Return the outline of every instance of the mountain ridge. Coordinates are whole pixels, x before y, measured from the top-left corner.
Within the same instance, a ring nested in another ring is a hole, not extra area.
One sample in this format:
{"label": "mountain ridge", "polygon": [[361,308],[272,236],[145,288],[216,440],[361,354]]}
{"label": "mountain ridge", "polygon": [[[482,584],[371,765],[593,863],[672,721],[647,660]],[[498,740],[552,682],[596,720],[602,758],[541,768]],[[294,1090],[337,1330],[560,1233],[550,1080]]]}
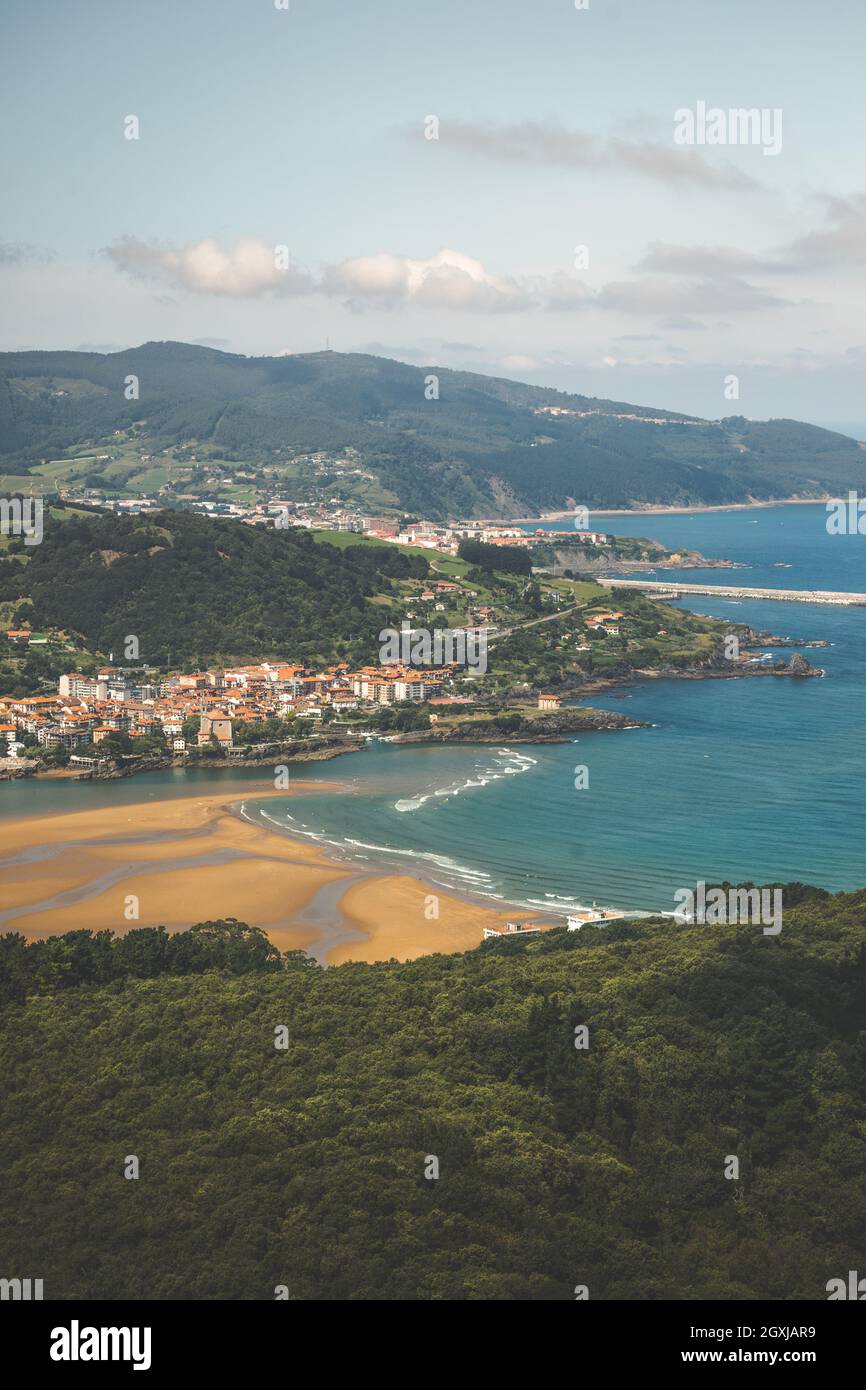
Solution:
{"label": "mountain ridge", "polygon": [[[107,449],[86,472],[93,481],[137,488],[135,460],[157,458],[168,479],[183,450],[197,463],[215,462],[229,487],[243,468],[261,472],[258,488],[285,483],[310,487],[310,455],[325,458],[322,487],[370,509],[426,513],[433,517],[536,514],[582,504],[592,509],[660,505],[721,505],[755,499],[820,498],[861,485],[866,474],[866,451],[855,439],[789,418],[758,421],[731,415],[717,420],[436,366],[417,367],[385,357],[329,351],[251,358],[196,344],[153,341],[114,353],[29,351],[0,354],[0,466],[6,478],[53,477],[44,465],[68,463],[67,476],[77,477],[82,448]],[[160,483],[160,469],[149,469],[140,492]],[[346,477],[346,454],[355,466],[353,477]]]}

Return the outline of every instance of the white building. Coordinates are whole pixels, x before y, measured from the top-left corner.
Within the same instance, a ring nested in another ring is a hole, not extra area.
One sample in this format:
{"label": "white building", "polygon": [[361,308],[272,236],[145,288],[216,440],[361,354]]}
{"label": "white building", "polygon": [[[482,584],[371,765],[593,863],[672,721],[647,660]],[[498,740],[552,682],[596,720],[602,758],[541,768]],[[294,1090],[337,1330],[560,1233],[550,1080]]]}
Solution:
{"label": "white building", "polygon": [[60,676],[58,688],[59,695],[64,698],[71,698],[94,699],[103,701],[108,699],[109,686],[106,680],[87,676],[80,673],[68,673]]}
{"label": "white building", "polygon": [[599,926],[613,921],[622,920],[623,914],[611,909],[599,909],[594,906],[590,909],[580,909],[567,917],[567,928],[569,932],[578,931],[585,925],[589,924]]}

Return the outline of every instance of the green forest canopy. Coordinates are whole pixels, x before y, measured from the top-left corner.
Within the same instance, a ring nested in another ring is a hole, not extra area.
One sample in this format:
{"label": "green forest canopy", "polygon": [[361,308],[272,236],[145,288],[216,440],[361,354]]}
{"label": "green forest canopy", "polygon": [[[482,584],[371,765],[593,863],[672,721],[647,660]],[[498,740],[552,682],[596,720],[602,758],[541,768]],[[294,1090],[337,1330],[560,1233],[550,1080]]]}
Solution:
{"label": "green forest canopy", "polygon": [[369,604],[374,595],[390,592],[392,580],[426,576],[428,561],[393,546],[339,548],[317,545],[307,531],[267,529],[167,510],[155,516],[121,517],[97,513],[70,517],[61,524],[47,527],[42,545],[33,547],[25,562],[15,554],[0,563],[0,603],[33,602],[19,614],[33,626],[71,630],[104,653],[122,654],[127,633],[138,636],[142,661],[159,666],[189,658],[197,665],[282,653],[301,661],[367,658],[374,651],[387,609]]}
{"label": "green forest canopy", "polygon": [[[786,894],[786,925],[777,939],[750,927],[680,927],[667,919],[487,944],[466,954],[321,970],[298,953],[279,958],[257,932],[236,923],[208,923],[175,947],[162,932],[131,931],[124,942],[79,934],[27,946],[11,934],[4,939],[0,1125],[0,1266],[46,1277],[45,1298],[271,1299],[280,1283],[298,1300],[571,1300],[579,1283],[596,1299],[823,1299],[827,1282],[862,1263],[862,1213],[866,1206],[866,1147],[862,1111],[866,1064],[866,890],[833,896],[801,888]],[[740,1180],[724,1179],[726,1156],[740,1158]],[[138,1181],[122,1177],[130,1153],[140,1160]],[[588,1027],[589,1048],[574,1048],[577,1026]],[[439,1158],[439,1179],[423,1177],[430,1155]],[[288,1028],[289,1049],[275,1048],[275,1028]]]}

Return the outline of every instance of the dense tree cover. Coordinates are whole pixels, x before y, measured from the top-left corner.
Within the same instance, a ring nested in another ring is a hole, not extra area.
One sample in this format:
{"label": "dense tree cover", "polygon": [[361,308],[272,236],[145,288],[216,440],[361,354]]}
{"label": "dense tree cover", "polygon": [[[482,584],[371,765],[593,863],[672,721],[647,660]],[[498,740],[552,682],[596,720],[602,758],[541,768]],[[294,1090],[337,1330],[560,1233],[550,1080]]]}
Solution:
{"label": "dense tree cover", "polygon": [[471,539],[465,539],[460,542],[458,549],[458,557],[486,572],[498,571],[502,573],[528,575],[532,573],[532,558],[529,550],[522,547],[503,547]]}
{"label": "dense tree cover", "polygon": [[364,721],[379,731],[405,732],[430,728],[430,714],[428,710],[412,703],[404,703],[383,708],[370,713]]}
{"label": "dense tree cover", "polygon": [[170,935],[164,927],[134,928],[121,937],[109,929],[100,931],[78,930],[30,942],[19,933],[9,932],[0,936],[0,1004],[25,1000],[31,993],[49,993],[86,984],[99,984],[130,979],[197,974],[216,969],[236,974],[285,968],[303,953],[288,953],[282,956],[263,931],[231,918],[199,923],[183,932]]}
{"label": "dense tree cover", "polygon": [[32,601],[19,611],[34,627],[69,628],[101,651],[122,654],[127,634],[137,635],[142,661],[162,665],[187,659],[194,666],[279,654],[301,660],[370,659],[378,649],[378,635],[389,609],[368,602],[375,594],[388,593],[394,580],[425,577],[428,561],[391,546],[350,546],[344,549],[316,544],[305,530],[266,530],[184,513],[164,512],[151,517],[75,516],[49,527],[24,569],[14,561],[0,562],[0,602]]}
{"label": "dense tree cover", "polygon": [[[88,656],[64,646],[27,648],[19,646],[0,633],[0,696],[15,694],[32,694],[43,689],[46,682],[53,683],[77,661],[82,668],[91,667],[95,669],[96,664]],[[4,563],[0,560],[0,583],[4,572]]]}
{"label": "dense tree cover", "polygon": [[[0,448],[9,472],[22,471],[61,450],[97,440],[113,443],[115,430],[129,432],[156,457],[164,448],[194,443],[200,459],[214,453],[259,464],[296,452],[357,450],[385,493],[407,510],[435,516],[533,513],[579,503],[592,507],[625,505],[631,502],[712,503],[803,493],[818,495],[857,485],[866,470],[863,454],[853,439],[791,420],[756,422],[739,417],[697,422],[679,414],[438,368],[439,399],[427,400],[424,385],[430,369],[360,354],[318,353],[282,358],[249,358],[170,341],[116,353],[20,352],[0,354]],[[128,402],[122,386],[128,373],[140,378],[141,399]],[[557,416],[535,414],[545,404],[591,413]],[[663,413],[670,423],[648,424],[621,416],[655,417]],[[88,469],[89,484],[98,486],[105,464]]]}
{"label": "dense tree cover", "polygon": [[[489,943],[469,953],[324,970],[274,962],[238,976],[229,962],[204,974],[166,975],[148,966],[98,983],[65,983],[4,1006],[0,1050],[0,1267],[44,1277],[46,1298],[272,1299],[279,1283],[299,1300],[572,1300],[576,1284],[588,1284],[591,1299],[825,1299],[826,1281],[862,1267],[862,1215],[866,1201],[866,1142],[861,1115],[866,1066],[866,891],[826,898],[799,887],[775,939],[752,927],[679,927],[669,919]],[[114,959],[119,947],[89,941],[84,957]],[[134,933],[150,963],[167,943]],[[122,1177],[130,1153],[140,1160],[139,1180]],[[723,1177],[728,1154],[739,1157],[739,1180]],[[439,1179],[424,1177],[430,1155],[438,1158]],[[289,1049],[274,1047],[279,1028],[288,1028]],[[574,1046],[581,1025],[588,1029],[588,1048]]]}

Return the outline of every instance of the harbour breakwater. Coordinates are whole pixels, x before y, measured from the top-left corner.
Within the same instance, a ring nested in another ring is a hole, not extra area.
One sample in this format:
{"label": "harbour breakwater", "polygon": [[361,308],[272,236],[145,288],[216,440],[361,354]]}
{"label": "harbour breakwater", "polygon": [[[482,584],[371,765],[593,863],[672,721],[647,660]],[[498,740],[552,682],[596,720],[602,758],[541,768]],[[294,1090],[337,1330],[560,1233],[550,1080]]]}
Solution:
{"label": "harbour breakwater", "polygon": [[771,588],[749,588],[745,587],[613,578],[600,578],[597,582],[602,586],[609,589],[621,588],[639,590],[657,597],[678,598],[685,595],[701,595],[722,598],[769,600],[849,606],[866,606],[866,593],[846,592],[842,591],[794,590]]}

